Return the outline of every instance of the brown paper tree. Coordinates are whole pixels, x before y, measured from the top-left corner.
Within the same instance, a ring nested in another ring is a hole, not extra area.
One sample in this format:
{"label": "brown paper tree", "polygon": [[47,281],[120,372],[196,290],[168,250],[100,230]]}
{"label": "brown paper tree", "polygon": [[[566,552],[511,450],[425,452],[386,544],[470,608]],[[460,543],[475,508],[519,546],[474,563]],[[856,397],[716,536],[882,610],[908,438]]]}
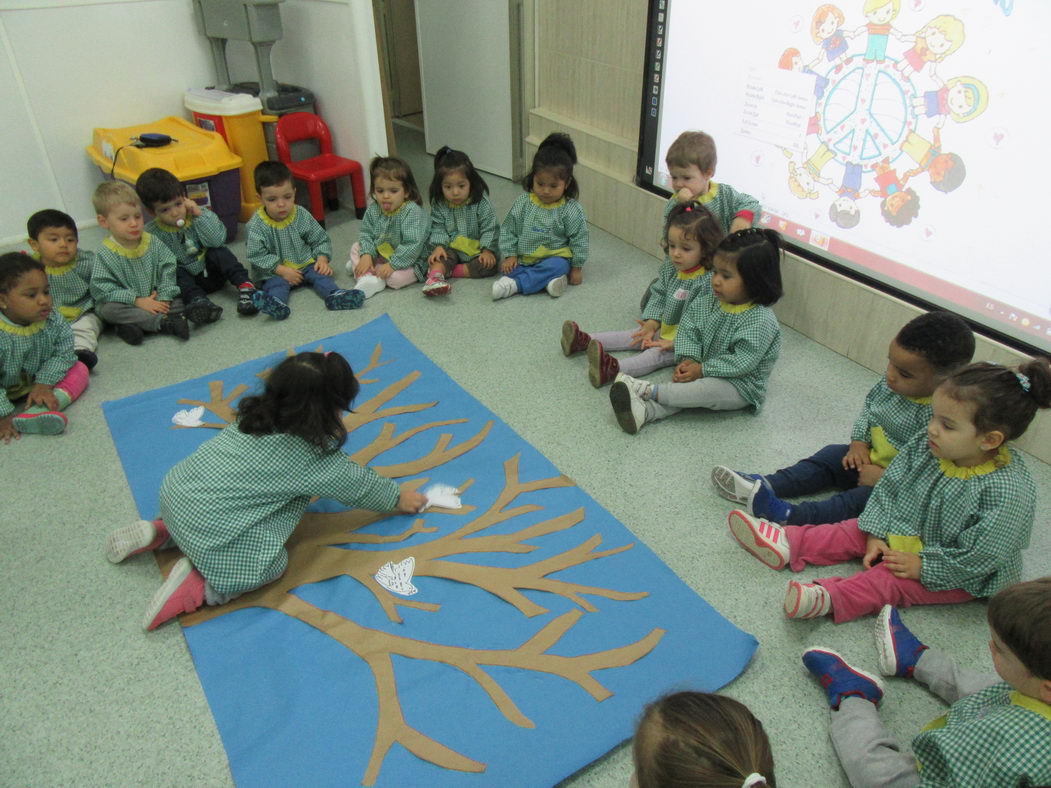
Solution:
{"label": "brown paper tree", "polygon": [[[613,694],[591,675],[598,670],[629,665],[648,654],[664,636],[664,630],[655,628],[637,642],[571,658],[548,653],[587,613],[598,610],[587,596],[628,602],[646,597],[647,592],[627,592],[579,584],[550,577],[560,571],[629,550],[634,543],[600,551],[601,537],[597,532],[574,548],[533,563],[514,567],[489,566],[448,561],[451,556],[478,553],[528,554],[539,548],[528,541],[575,527],[585,520],[584,508],[560,514],[511,533],[485,533],[496,525],[544,507],[516,500],[537,491],[574,486],[574,481],[563,475],[529,481],[520,480],[518,454],[503,462],[504,486],[484,512],[469,504],[457,510],[430,508],[427,514],[471,518],[454,531],[410,547],[399,545],[415,535],[438,533],[422,516],[399,534],[357,534],[361,528],[391,515],[360,510],[306,514],[287,544],[289,569],[278,580],[221,606],[202,609],[181,619],[183,626],[191,626],[248,607],[270,608],[320,630],[367,664],[377,685],[378,719],[375,742],[361,783],[373,786],[389,749],[397,742],[421,759],[445,768],[471,772],[483,772],[487,765],[453,750],[409,725],[404,718],[392,658],[399,656],[445,664],[471,676],[509,722],[525,728],[536,727],[484,667],[503,666],[547,673],[570,680],[600,702]],[[521,644],[508,649],[484,649],[436,644],[365,627],[337,613],[317,607],[292,593],[298,587],[342,576],[351,577],[370,591],[391,622],[403,623],[398,607],[434,612],[441,606],[396,595],[379,584],[374,577],[382,565],[412,556],[415,560],[414,577],[444,578],[488,591],[530,618],[550,612],[522,591],[543,591],[571,601],[578,607],[552,619]],[[430,452],[405,463],[371,466],[381,475],[392,478],[418,476],[470,451],[485,440],[492,426],[491,420],[471,437],[452,445],[452,434],[441,433]],[[348,433],[374,421],[433,408],[436,401],[390,406],[390,401],[420,378],[416,370],[385,387],[344,418]],[[386,421],[375,438],[350,456],[362,465],[423,432],[469,420],[454,419],[427,423],[398,432],[394,422]],[[200,426],[221,428],[236,418],[233,404],[248,388],[242,384],[225,393],[223,381],[209,382],[209,401],[181,399],[180,404],[204,407],[220,420]],[[382,346],[377,343],[368,365],[356,374],[363,385],[378,382],[366,376],[390,361],[381,361]],[[178,557],[170,552],[157,555],[165,574]],[[343,547],[352,544],[393,545],[383,550],[356,550]],[[425,476],[402,483],[403,488],[417,489],[428,481]],[[463,495],[475,480],[467,479],[458,488]]]}

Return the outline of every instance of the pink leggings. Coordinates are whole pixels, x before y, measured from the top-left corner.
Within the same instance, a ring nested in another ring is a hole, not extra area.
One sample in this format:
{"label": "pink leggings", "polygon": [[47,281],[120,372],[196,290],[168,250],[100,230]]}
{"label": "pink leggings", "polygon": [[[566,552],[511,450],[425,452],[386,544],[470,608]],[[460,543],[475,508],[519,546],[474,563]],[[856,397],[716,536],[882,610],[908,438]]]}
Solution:
{"label": "pink leggings", "polygon": [[[831,577],[814,580],[828,591],[832,601],[832,612],[835,623],[849,621],[864,615],[876,613],[886,604],[904,607],[919,604],[948,604],[969,601],[975,598],[965,590],[929,591],[917,580],[897,578],[882,562],[848,577]],[[836,523],[785,527],[791,554],[790,569],[799,572],[807,565],[824,566],[836,564],[863,557],[866,551],[868,535],[857,527],[857,519],[851,519]]]}
{"label": "pink leggings", "polygon": [[[411,284],[415,284],[417,280],[414,268],[396,269],[385,281],[388,288],[395,289],[400,289]],[[359,242],[355,242],[351,248],[350,256],[352,272],[360,259],[361,254]],[[384,263],[390,263],[387,259],[378,254],[373,257],[373,267],[367,271],[365,275],[375,275],[375,268]]]}

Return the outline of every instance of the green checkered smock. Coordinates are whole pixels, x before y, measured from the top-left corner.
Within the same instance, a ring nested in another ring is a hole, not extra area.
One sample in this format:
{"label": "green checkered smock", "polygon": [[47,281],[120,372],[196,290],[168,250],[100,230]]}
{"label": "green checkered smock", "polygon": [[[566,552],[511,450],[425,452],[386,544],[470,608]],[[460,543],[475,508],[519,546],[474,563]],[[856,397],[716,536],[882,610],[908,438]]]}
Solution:
{"label": "green checkered smock", "polygon": [[354,507],[386,513],[395,509],[401,492],[397,483],[353,462],[341,451],[325,454],[298,437],[283,433],[255,437],[241,432],[235,423],[228,426],[167,472],[160,491],[160,513],[176,543],[219,595],[237,594],[263,585],[281,576],[288,564],[284,545],[302,517],[312,497],[330,498]]}
{"label": "green checkered smock", "polygon": [[427,240],[430,227],[429,219],[421,206],[409,199],[388,215],[375,201],[370,204],[363,218],[358,238],[361,254],[380,255],[387,259],[392,268],[397,270],[414,269],[418,281],[425,281],[427,269]]}
{"label": "green checkered smock", "polygon": [[915,434],[926,429],[932,417],[931,397],[909,398],[896,393],[888,387],[885,376],[868,392],[862,409],[852,428],[851,441],[864,441],[870,445],[870,461],[885,468],[901,449]]}
{"label": "green checkered smock", "polygon": [[962,589],[977,597],[987,597],[1021,579],[1022,551],[1028,546],[1033,523],[1036,489],[1020,453],[1003,446],[995,459],[968,469],[931,455],[925,430],[908,442],[877,482],[858,522],[858,528],[895,546],[895,537],[902,537],[919,549],[897,548],[919,553],[922,560],[920,582],[930,591]]}
{"label": "green checkered smock", "polygon": [[64,266],[46,266],[45,270],[47,274],[54,308],[69,322],[73,322],[85,312],[93,309],[94,303],[90,293],[89,284],[95,261],[94,252],[78,249],[75,260]]}
{"label": "green checkered smock", "polygon": [[0,315],[0,419],[9,416],[15,409],[9,398],[9,394],[16,397],[26,394],[34,384],[54,385],[61,381],[77,359],[74,353],[74,338],[71,326],[59,312],[53,309],[46,320],[38,321],[27,326],[15,325]]}
{"label": "green checkered smock", "polygon": [[90,291],[97,304],[112,302],[133,305],[136,298],[149,296],[155,290],[160,301],[172,301],[181,294],[176,281],[176,259],[168,248],[145,231],[139,245],[133,250],[125,249],[110,237],[105,239],[102,246],[96,253],[96,262],[90,279]]}
{"label": "green checkered smock", "polygon": [[677,327],[681,320],[684,309],[694,297],[711,292],[711,270],[705,270],[703,274],[693,277],[681,275],[670,261],[666,261],[660,267],[657,279],[650,285],[650,296],[642,315],[642,320],[655,320],[661,322],[661,338],[674,339],[677,331],[668,336],[668,328]]}
{"label": "green checkered smock", "polygon": [[247,229],[246,255],[255,275],[262,279],[270,278],[280,264],[299,270],[307,267],[315,262],[318,256],[325,255],[331,260],[332,248],[328,234],[311,214],[297,205],[285,219],[279,222],[272,220],[261,206],[248,222]]}
{"label": "green checkered smock", "polygon": [[498,238],[499,226],[495,212],[488,197],[484,195],[478,202],[452,206],[444,200],[431,204],[430,231],[426,246],[430,252],[439,244],[447,249],[452,248],[462,253],[465,258],[472,258],[488,248],[495,255],[499,254]]}
{"label": "green checkered smock", "polygon": [[571,267],[578,268],[585,264],[589,251],[589,233],[586,216],[580,203],[573,199],[562,199],[550,205],[542,203],[532,192],[518,196],[500,227],[500,253],[502,259],[517,256],[519,264],[530,265],[545,258],[556,256],[569,259]]}
{"label": "green checkered smock", "polygon": [[730,305],[720,302],[710,290],[693,299],[684,311],[675,339],[676,362],[691,359],[701,363],[703,377],[726,378],[744,399],[759,412],[765,400],[767,381],[780,350],[781,334],[777,318],[769,307],[754,304]]}
{"label": "green checkered smock", "polygon": [[933,788],[945,786],[1051,786],[1051,706],[1014,690],[1004,681],[961,699],[952,705],[947,714],[933,725],[945,722],[938,727],[929,726],[912,741],[912,748],[920,766],[921,788]]}
{"label": "green checkered smock", "polygon": [[[703,205],[716,217],[724,232],[729,233],[731,223],[739,216],[750,221],[752,226],[756,226],[761,214],[761,206],[758,200],[748,194],[741,192],[726,184],[721,184],[711,181],[707,192],[694,200]],[[673,193],[667,202],[663,211],[661,231],[663,237],[670,212],[679,202]],[[667,252],[664,261],[669,262]]]}
{"label": "green checkered smock", "polygon": [[184,226],[180,227],[167,224],[157,219],[150,221],[146,226],[146,230],[163,243],[173,252],[179,265],[192,275],[199,275],[204,272],[205,264],[205,249],[225,246],[227,232],[226,227],[216,214],[206,208],[202,208],[201,216],[193,217],[187,212]]}

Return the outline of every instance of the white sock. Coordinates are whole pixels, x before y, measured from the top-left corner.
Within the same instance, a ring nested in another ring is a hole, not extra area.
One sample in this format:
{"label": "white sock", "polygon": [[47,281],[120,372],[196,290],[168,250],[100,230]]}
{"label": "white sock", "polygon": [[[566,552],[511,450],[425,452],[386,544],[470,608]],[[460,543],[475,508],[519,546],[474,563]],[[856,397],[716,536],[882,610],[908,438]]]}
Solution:
{"label": "white sock", "polygon": [[369,298],[386,288],[386,282],[382,279],[374,275],[367,274],[357,279],[355,287],[363,292],[366,298]]}

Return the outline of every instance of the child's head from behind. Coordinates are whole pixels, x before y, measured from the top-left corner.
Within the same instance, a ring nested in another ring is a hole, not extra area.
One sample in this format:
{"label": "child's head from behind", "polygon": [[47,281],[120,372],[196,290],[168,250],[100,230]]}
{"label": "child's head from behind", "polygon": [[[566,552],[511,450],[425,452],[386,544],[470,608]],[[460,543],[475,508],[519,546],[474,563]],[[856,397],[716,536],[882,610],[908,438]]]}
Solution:
{"label": "child's head from behind", "polygon": [[40,257],[45,266],[63,266],[75,260],[78,247],[78,232],[74,220],[66,213],[51,208],[35,212],[27,222],[27,232],[29,245]]}
{"label": "child's head from behind", "polygon": [[704,205],[690,203],[675,206],[669,214],[663,241],[665,250],[676,269],[681,272],[690,270],[699,266],[711,268],[716,250],[725,235],[718,221]]}
{"label": "child's head from behind", "polygon": [[991,632],[990,648],[997,673],[1015,689],[1025,695],[1051,704],[1051,576],[1030,581],[1017,583],[1000,591],[988,601],[987,617]]}
{"label": "child's head from behind", "polygon": [[432,205],[443,199],[453,206],[477,203],[488,191],[488,186],[476,169],[466,153],[443,146],[435,155],[434,163],[435,171],[429,191],[429,201]]}
{"label": "child's head from behind", "polygon": [[552,133],[541,142],[534,156],[531,169],[523,181],[523,187],[544,204],[554,204],[563,198],[576,199],[579,195],[579,187],[573,175],[573,168],[577,161],[575,146],[570,137],[562,133]]}
{"label": "child's head from behind", "polygon": [[738,305],[750,302],[766,306],[772,305],[778,301],[783,293],[780,269],[781,237],[775,230],[750,228],[732,233],[722,240],[716,252],[712,280],[712,289],[719,300],[731,305]]}
{"label": "child's head from behind", "polygon": [[750,786],[776,786],[773,757],[768,739],[762,725],[743,704],[724,696],[695,692],[678,692],[661,697],[646,707],[636,729],[633,746],[633,757],[638,788],[663,788],[667,786],[722,786],[739,788],[751,778]]}
{"label": "child's head from behind", "polygon": [[677,193],[684,189],[689,191],[691,198],[706,194],[710,187],[710,179],[714,176],[717,160],[715,141],[709,134],[701,131],[687,131],[680,134],[670,146],[665,157],[665,162],[672,180],[672,190]]}
{"label": "child's head from behind", "polygon": [[400,209],[406,201],[412,201],[422,206],[422,197],[409,164],[400,158],[377,156],[372,159],[369,166],[372,194],[380,208],[387,213],[392,213]]}
{"label": "child's head from behind", "polygon": [[136,181],[135,189],[143,205],[160,221],[168,225],[177,226],[180,220],[185,220],[187,210],[185,203],[186,192],[182,183],[170,172],[161,168],[151,168],[144,171]]}
{"label": "child's head from behind", "polygon": [[949,312],[935,311],[917,316],[904,325],[889,345],[886,381],[889,388],[901,396],[917,398],[929,397],[945,378],[971,361],[975,346],[974,334],[963,319]]}
{"label": "child's head from behind", "polygon": [[295,208],[295,188],[292,173],[284,163],[273,161],[261,161],[253,171],[255,188],[266,215],[271,219],[278,222],[285,220],[292,214]]}
{"label": "child's head from behind", "polygon": [[20,325],[27,325],[47,319],[52,304],[48,280],[43,263],[21,252],[13,252],[0,255],[0,312],[11,321]]}
{"label": "child's head from behind", "polygon": [[141,240],[143,228],[141,203],[133,187],[121,181],[107,181],[97,186],[92,199],[99,225],[106,229],[121,246],[135,247]]}
{"label": "child's head from behind", "polygon": [[254,435],[285,433],[295,435],[324,451],[334,451],[344,444],[347,433],[341,417],[349,409],[360,388],[348,362],[338,353],[305,352],[287,358],[269,373],[263,394],[245,397],[239,405],[239,428],[241,432]]}

